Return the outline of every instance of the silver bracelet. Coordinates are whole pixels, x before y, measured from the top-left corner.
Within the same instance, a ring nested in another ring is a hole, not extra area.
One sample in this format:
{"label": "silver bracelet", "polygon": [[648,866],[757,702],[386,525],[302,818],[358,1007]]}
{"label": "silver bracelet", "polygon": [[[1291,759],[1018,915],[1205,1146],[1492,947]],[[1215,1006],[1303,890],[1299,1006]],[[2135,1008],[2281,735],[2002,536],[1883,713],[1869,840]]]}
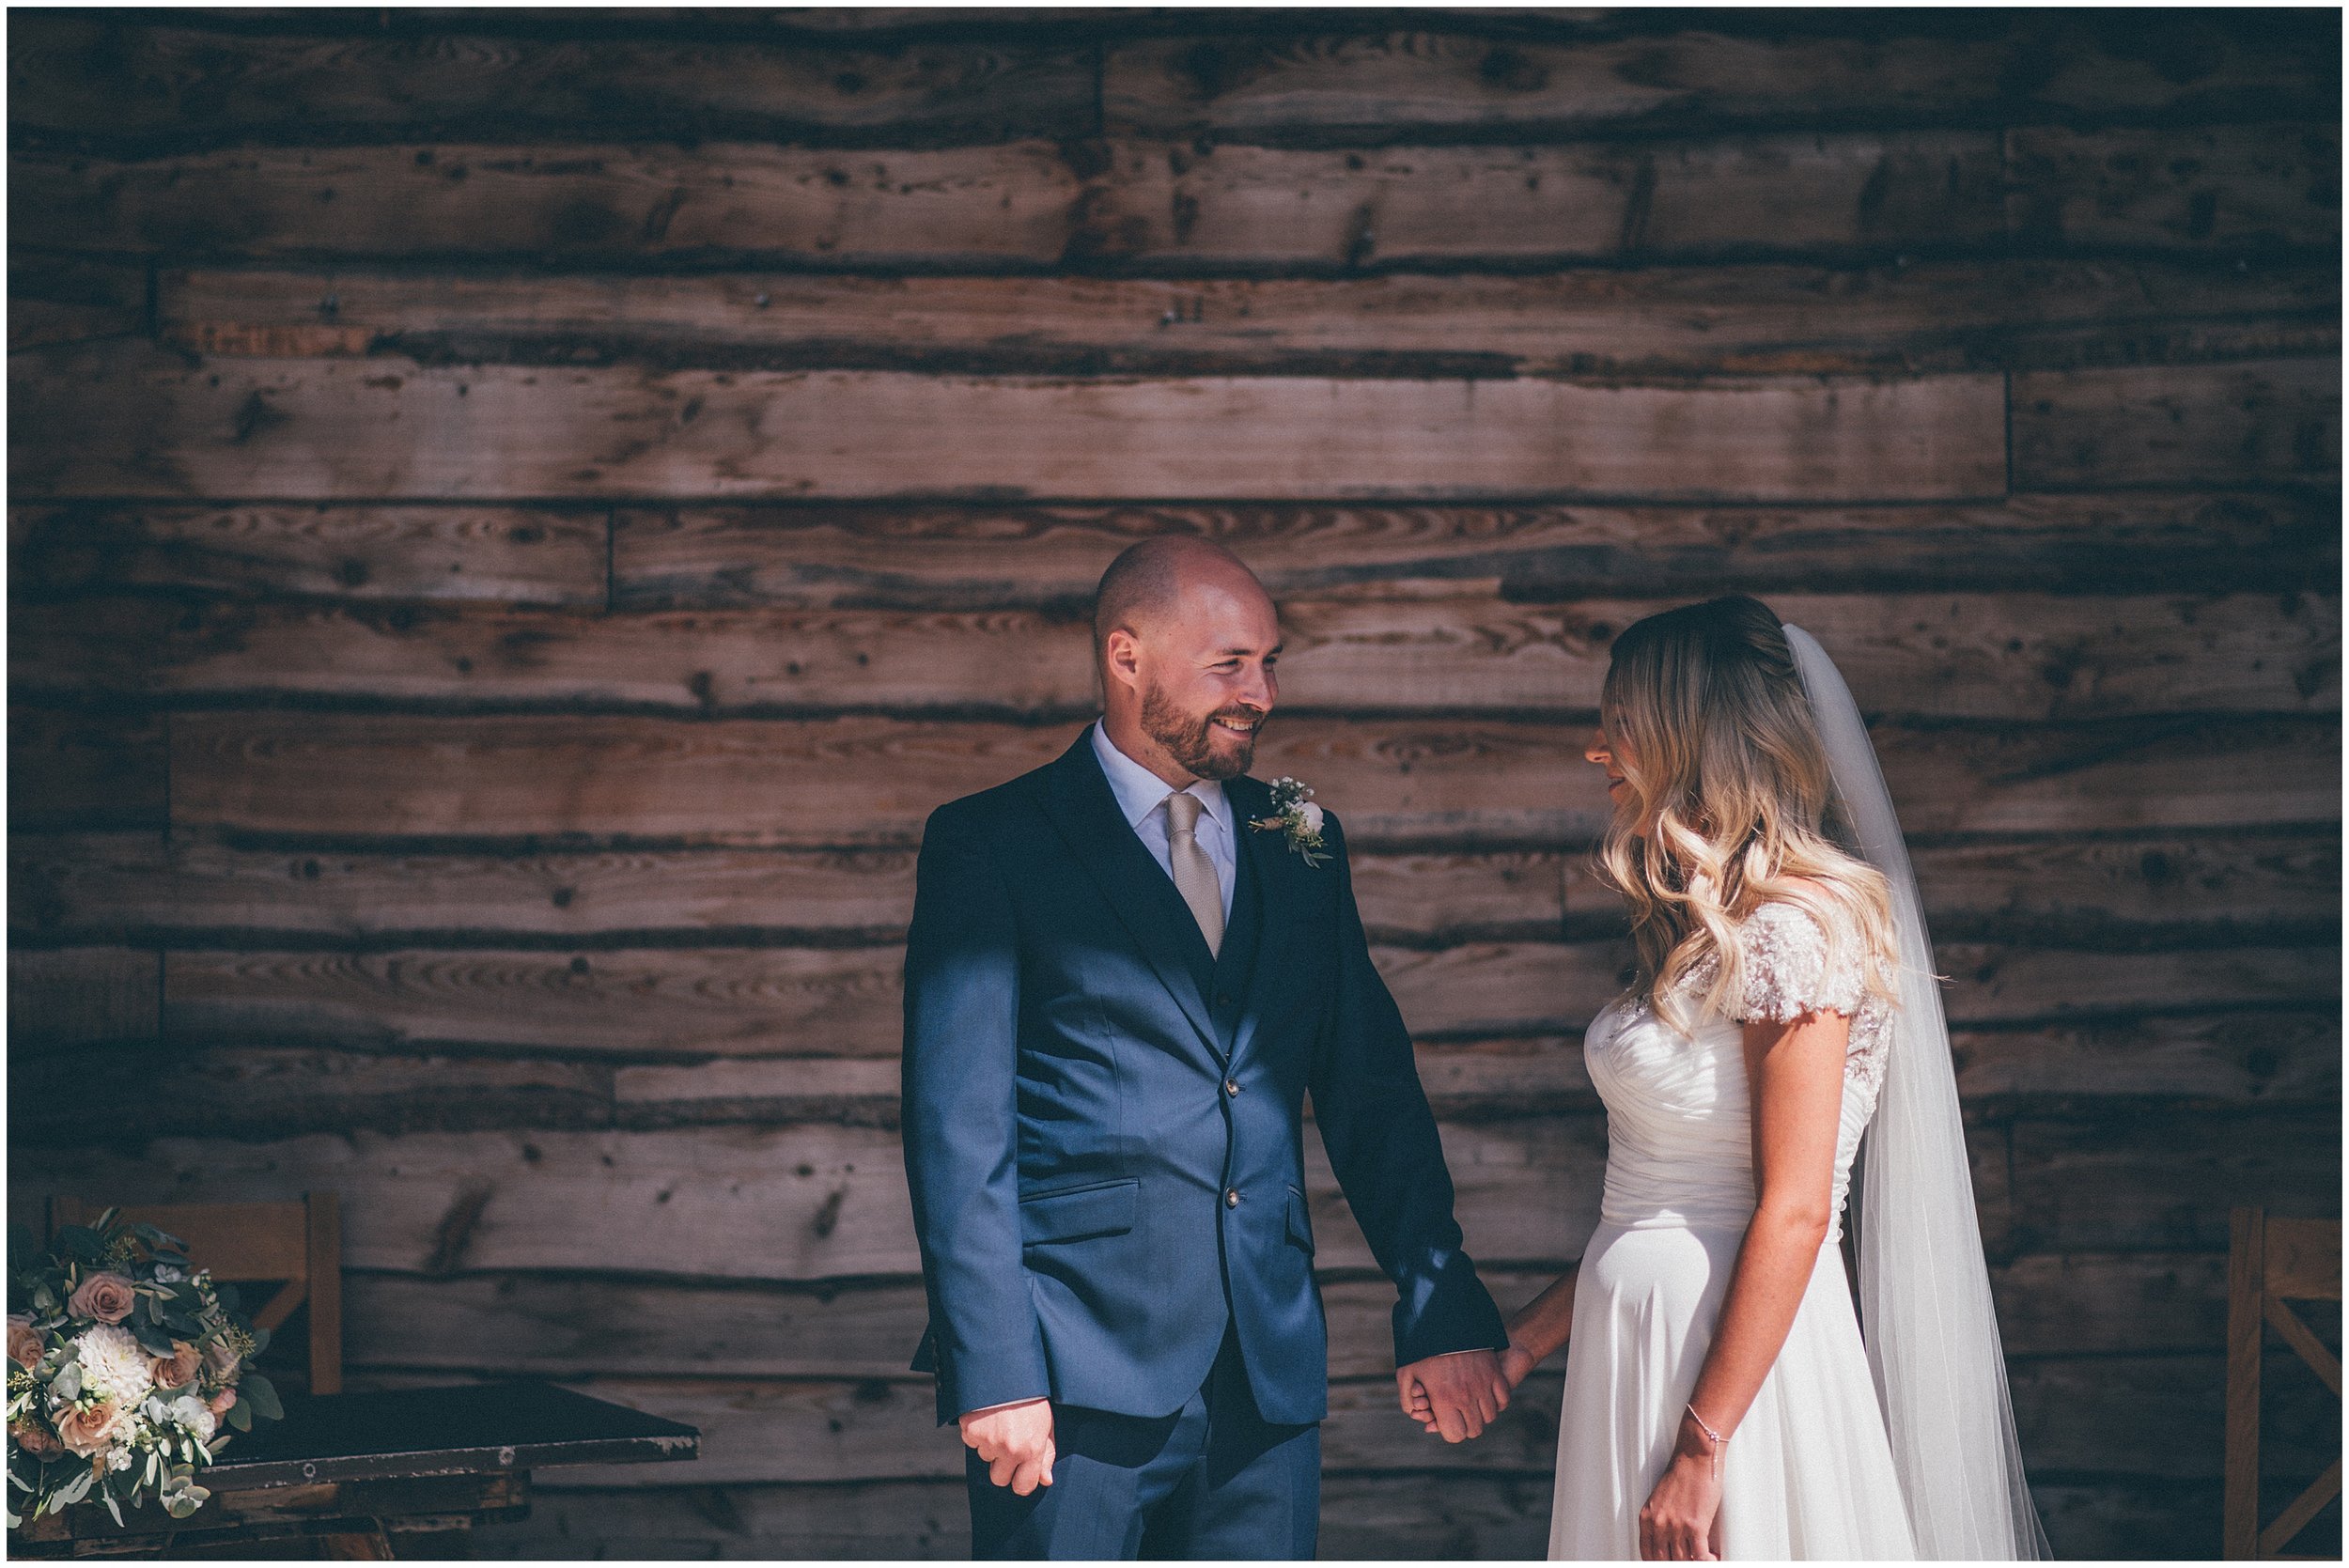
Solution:
{"label": "silver bracelet", "polygon": [[1691,1402],[1684,1406],[1705,1437],[1718,1448],[1725,1446],[1726,1438],[1710,1426],[1695,1409]]}

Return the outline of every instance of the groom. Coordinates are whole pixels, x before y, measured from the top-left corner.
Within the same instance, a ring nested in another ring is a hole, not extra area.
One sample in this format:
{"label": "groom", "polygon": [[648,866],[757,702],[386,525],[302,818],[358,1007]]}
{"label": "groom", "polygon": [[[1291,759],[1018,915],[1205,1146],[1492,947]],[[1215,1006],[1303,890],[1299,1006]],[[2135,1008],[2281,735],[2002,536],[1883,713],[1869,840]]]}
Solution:
{"label": "groom", "polygon": [[1309,1090],[1330,1162],[1382,1269],[1399,1287],[1392,1326],[1403,1398],[1423,1389],[1447,1439],[1474,1436],[1507,1402],[1501,1319],[1462,1250],[1450,1181],[1402,1019],[1371,963],[1336,816],[1321,817],[1327,858],[1312,865],[1278,827],[1269,787],[1245,774],[1276,694],[1277,615],[1261,584],[1233,554],[1206,541],[1166,536],[1133,545],[1100,580],[1094,628],[1106,711],[1052,764],[935,812],[926,827],[906,966],[903,1140],[931,1319],[913,1367],[936,1372],[941,1419],[961,1425],[977,1558],[1312,1558],[1317,1538],[1319,1422],[1327,1412],[1327,1343],[1304,1181],[1299,1101]]}

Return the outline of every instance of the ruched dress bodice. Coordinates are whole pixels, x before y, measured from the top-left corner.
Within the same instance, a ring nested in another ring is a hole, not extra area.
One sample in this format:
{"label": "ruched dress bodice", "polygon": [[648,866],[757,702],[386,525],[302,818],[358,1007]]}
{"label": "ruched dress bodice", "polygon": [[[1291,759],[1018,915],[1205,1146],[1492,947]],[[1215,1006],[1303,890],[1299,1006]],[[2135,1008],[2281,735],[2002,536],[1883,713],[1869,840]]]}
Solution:
{"label": "ruched dress bodice", "polygon": [[[1760,1018],[1786,1022],[1825,1007],[1852,1016],[1834,1174],[1830,1240],[1838,1239],[1852,1161],[1881,1087],[1890,1010],[1888,1002],[1867,992],[1862,950],[1848,920],[1837,918],[1841,939],[1831,953],[1825,929],[1808,911],[1789,902],[1761,905],[1738,928],[1745,964],[1744,987],[1728,1008],[1702,1016],[1692,1035],[1680,1034],[1645,1002],[1624,998],[1601,1013],[1585,1034],[1585,1063],[1608,1113],[1609,1151],[1601,1219],[1623,1227],[1745,1227],[1756,1203],[1749,1086],[1743,1052],[1743,1021]],[[1681,982],[1692,1008],[1715,979],[1719,959],[1708,956]]]}

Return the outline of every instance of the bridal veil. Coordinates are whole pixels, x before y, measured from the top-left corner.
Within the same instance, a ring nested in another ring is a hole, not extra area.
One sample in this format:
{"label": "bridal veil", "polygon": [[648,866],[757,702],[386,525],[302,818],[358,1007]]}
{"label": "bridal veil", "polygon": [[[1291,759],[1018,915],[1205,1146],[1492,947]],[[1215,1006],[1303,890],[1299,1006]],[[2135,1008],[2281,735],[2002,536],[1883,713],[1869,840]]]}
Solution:
{"label": "bridal veil", "polygon": [[1878,1105],[1859,1153],[1859,1302],[1862,1334],[1921,1560],[2040,1560],[2051,1555],[2022,1467],[1977,1214],[1949,1039],[1921,905],[1905,842],[1866,726],[1838,669],[1815,638],[1790,623],[1783,627],[1829,760],[1836,799],[1852,846],[1890,881],[1901,960],[1900,1002]]}

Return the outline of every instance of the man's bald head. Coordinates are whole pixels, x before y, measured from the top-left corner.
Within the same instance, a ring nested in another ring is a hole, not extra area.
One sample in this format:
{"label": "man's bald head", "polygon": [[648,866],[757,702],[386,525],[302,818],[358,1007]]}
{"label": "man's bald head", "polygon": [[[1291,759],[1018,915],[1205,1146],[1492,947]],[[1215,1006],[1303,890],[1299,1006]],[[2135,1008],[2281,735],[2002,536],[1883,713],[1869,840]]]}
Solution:
{"label": "man's bald head", "polygon": [[1247,770],[1257,731],[1277,699],[1276,664],[1282,644],[1276,607],[1252,571],[1221,545],[1189,536],[1162,536],[1141,541],[1118,554],[1099,582],[1094,627],[1103,687],[1103,722],[1111,742],[1176,788],[1194,779],[1226,779]]}
{"label": "man's bald head", "polygon": [[1189,589],[1212,587],[1242,595],[1252,594],[1269,599],[1252,572],[1228,549],[1211,541],[1185,536],[1166,536],[1142,540],[1121,551],[1105,570],[1097,587],[1094,618],[1097,656],[1105,651],[1110,632],[1122,629],[1141,638],[1151,625],[1179,608]]}

